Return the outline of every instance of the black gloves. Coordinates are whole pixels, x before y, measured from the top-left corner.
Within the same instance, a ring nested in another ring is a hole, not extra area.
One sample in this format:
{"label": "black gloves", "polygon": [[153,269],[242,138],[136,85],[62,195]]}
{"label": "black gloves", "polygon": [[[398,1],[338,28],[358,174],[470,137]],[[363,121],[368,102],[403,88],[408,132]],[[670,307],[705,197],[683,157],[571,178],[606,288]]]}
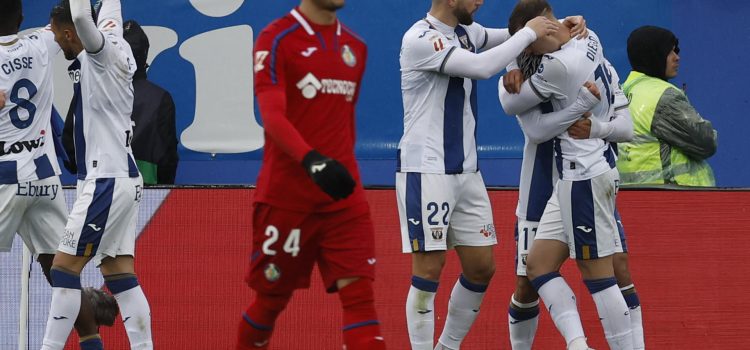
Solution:
{"label": "black gloves", "polygon": [[323,191],[335,200],[344,199],[354,192],[355,182],[348,170],[342,164],[335,160],[327,157],[313,150],[306,154],[303,159],[302,164],[310,177]]}

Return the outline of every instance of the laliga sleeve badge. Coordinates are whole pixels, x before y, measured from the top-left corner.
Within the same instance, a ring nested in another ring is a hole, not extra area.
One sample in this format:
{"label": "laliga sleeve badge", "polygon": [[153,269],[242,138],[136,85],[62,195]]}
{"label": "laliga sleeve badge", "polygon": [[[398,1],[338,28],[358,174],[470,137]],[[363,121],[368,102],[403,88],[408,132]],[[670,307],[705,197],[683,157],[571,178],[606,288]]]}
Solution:
{"label": "laliga sleeve badge", "polygon": [[272,263],[270,263],[265,267],[264,272],[266,279],[270,282],[274,282],[278,281],[281,275],[280,271],[276,265]]}
{"label": "laliga sleeve badge", "polygon": [[355,67],[357,63],[357,61],[356,57],[349,46],[344,44],[341,50],[342,58],[345,64],[350,67]]}

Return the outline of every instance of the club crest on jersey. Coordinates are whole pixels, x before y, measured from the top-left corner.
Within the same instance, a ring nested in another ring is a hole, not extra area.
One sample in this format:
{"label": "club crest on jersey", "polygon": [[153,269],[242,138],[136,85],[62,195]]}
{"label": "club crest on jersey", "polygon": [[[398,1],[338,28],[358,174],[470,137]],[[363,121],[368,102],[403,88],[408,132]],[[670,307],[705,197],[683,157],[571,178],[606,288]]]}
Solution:
{"label": "club crest on jersey", "polygon": [[466,48],[467,50],[474,51],[472,47],[470,46],[468,38],[466,35],[463,35],[459,37],[459,41],[461,42],[463,48]]}
{"label": "club crest on jersey", "polygon": [[355,67],[357,63],[357,59],[351,49],[348,45],[343,45],[341,51],[342,58],[345,64],[350,67]]}
{"label": "club crest on jersey", "polygon": [[433,239],[438,240],[442,240],[443,238],[443,229],[441,228],[431,228],[432,234]]}
{"label": "club crest on jersey", "polygon": [[276,265],[272,263],[270,263],[265,267],[264,272],[264,274],[266,278],[269,282],[275,282],[279,280],[281,276],[281,272],[280,271]]}

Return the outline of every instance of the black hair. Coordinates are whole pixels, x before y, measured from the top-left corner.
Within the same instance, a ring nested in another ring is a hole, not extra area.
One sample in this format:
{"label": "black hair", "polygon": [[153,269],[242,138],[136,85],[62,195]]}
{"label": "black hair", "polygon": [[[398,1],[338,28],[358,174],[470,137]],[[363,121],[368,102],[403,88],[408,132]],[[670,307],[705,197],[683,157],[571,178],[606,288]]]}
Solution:
{"label": "black hair", "polygon": [[22,17],[22,0],[0,0],[0,34],[5,35],[13,34],[17,33],[21,23]]}
{"label": "black hair", "polygon": [[536,17],[541,15],[546,12],[552,13],[552,6],[545,0],[520,0],[514,8],[510,16],[508,24],[508,28],[511,35],[515,34],[518,31],[525,27],[526,23]]}
{"label": "black hair", "polygon": [[666,29],[654,26],[642,26],[633,31],[630,35],[627,42],[627,52],[629,61],[633,70],[643,73],[649,76],[665,80],[669,80],[666,76],[666,60],[672,50],[679,54],[679,40],[672,32]]}
{"label": "black hair", "polygon": [[[59,24],[65,24],[74,25],[71,12],[69,0],[62,0],[55,6],[54,6],[50,13],[50,19],[54,21]],[[95,24],[97,21],[97,16],[93,6],[92,7],[92,18]]]}

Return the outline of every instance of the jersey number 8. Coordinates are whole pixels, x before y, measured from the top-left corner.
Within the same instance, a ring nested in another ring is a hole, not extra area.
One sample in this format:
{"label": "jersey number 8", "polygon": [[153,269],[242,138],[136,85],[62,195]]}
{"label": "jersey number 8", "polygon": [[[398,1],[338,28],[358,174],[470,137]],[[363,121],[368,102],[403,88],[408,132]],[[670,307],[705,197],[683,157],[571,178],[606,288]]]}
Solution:
{"label": "jersey number 8", "polygon": [[[25,79],[20,79],[13,87],[10,93],[9,100],[17,105],[11,109],[9,113],[12,124],[19,129],[24,129],[30,126],[33,122],[37,107],[30,101],[37,93],[37,88],[32,81]],[[28,114],[28,118],[23,121],[19,115],[19,108],[26,110]],[[19,93],[22,88],[25,89],[29,97],[27,99],[19,97]]]}

